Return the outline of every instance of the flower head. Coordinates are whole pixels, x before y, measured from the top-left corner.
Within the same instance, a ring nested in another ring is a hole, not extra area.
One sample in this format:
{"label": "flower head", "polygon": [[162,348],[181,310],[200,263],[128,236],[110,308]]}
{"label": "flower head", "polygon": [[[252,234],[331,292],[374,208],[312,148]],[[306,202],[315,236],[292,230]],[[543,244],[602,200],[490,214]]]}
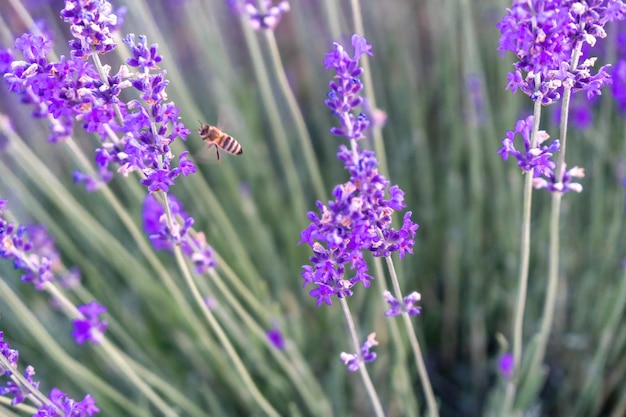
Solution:
{"label": "flower head", "polygon": [[71,24],[70,29],[72,34],[75,39],[69,42],[72,50],[72,56],[77,57],[85,57],[95,53],[106,53],[114,49],[116,45],[112,37],[112,32],[117,28],[117,15],[113,13],[111,4],[107,1],[103,0],[66,0],[64,8],[61,13],[61,17],[66,22]]}
{"label": "flower head", "polygon": [[421,307],[415,305],[421,300],[421,294],[415,291],[411,293],[403,298],[402,302],[398,301],[389,291],[384,291],[383,296],[388,304],[390,305],[390,309],[385,312],[385,316],[390,317],[396,316],[405,312],[410,315],[419,315],[421,312]]}
{"label": "flower head", "polygon": [[314,255],[309,258],[312,264],[303,266],[304,286],[312,283],[315,287],[309,294],[316,298],[318,306],[324,303],[331,304],[333,296],[341,298],[352,295],[352,287],[360,281],[367,289],[373,277],[368,274],[368,267],[363,256],[364,251],[371,252],[375,256],[388,256],[397,251],[401,259],[407,253],[411,253],[418,225],[410,221],[411,212],[405,213],[402,227],[398,231],[390,226],[393,212],[404,209],[404,192],[397,186],[391,186],[389,181],[377,171],[378,161],[372,151],[360,149],[357,143],[369,122],[364,112],[355,118],[351,111],[363,102],[359,93],[362,87],[357,77],[363,72],[357,63],[363,54],[371,54],[371,47],[365,39],[355,34],[352,38],[353,54],[349,55],[341,44],[335,43],[332,51],[328,53],[324,62],[327,69],[334,68],[336,72],[335,80],[330,83],[331,93],[326,103],[341,120],[342,127],[330,129],[332,133],[344,136],[350,140],[351,148],[340,144],[337,156],[348,172],[350,179],[333,190],[333,199],[326,204],[317,201],[319,213],[309,212],[310,225],[302,231],[300,243],[308,243],[311,247]]}
{"label": "flower head", "polygon": [[510,49],[520,60],[514,64],[515,70],[509,74],[509,87],[514,93],[518,87],[534,100],[541,100],[542,104],[549,104],[560,98],[560,92],[563,86],[567,85],[575,91],[586,90],[588,98],[600,94],[600,89],[611,82],[606,66],[601,67],[595,74],[591,73],[596,58],[590,58],[578,63],[576,68],[570,67],[573,52],[585,43],[593,47],[597,39],[607,37],[603,27],[608,21],[624,19],[626,7],[621,0],[560,0],[556,1],[536,0],[514,0],[511,7],[498,25],[501,34],[499,50],[503,53]]}

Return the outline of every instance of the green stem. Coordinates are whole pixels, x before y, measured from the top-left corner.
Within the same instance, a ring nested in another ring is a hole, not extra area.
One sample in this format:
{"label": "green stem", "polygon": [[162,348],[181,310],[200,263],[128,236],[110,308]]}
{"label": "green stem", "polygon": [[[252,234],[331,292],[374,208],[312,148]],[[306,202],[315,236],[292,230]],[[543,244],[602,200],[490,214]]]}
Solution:
{"label": "green stem", "polygon": [[[439,417],[438,407],[425,364],[414,326],[408,313],[404,312],[402,315],[406,331],[409,337],[412,350],[416,361],[416,365],[421,382],[423,387],[427,405],[429,417]],[[399,300],[403,299],[393,261],[388,255],[385,259],[390,275],[395,297]]]}
{"label": "green stem", "polygon": [[359,371],[369,397],[377,417],[384,417],[385,415],[380,400],[369,375],[361,354],[360,342],[350,310],[345,297],[339,299],[348,329],[354,352],[358,355],[359,361]]}
{"label": "green stem", "polygon": [[[532,169],[525,174],[523,197],[523,206],[521,230],[520,257],[520,269],[518,281],[518,287],[517,300],[514,318],[513,333],[513,377],[507,381],[505,399],[503,407],[503,415],[507,416],[512,407],[516,392],[522,355],[523,333],[523,324],[526,304],[528,283],[530,251],[532,195],[532,185],[534,173],[534,169]],[[539,99],[534,103],[533,124],[531,135],[531,150],[536,147],[541,115],[541,104]]]}
{"label": "green stem", "polygon": [[280,88],[284,96],[287,101],[288,107],[295,122],[301,147],[304,154],[306,163],[315,191],[317,199],[321,201],[326,200],[326,194],[321,175],[312,146],[312,141],[307,129],[304,119],[299,107],[296,99],[289,85],[278,49],[277,43],[273,31],[264,31],[269,46],[271,61],[274,67],[274,72],[277,76]]}
{"label": "green stem", "polygon": [[[191,292],[193,298],[197,305],[201,309],[204,316],[219,340],[236,369],[245,385],[257,403],[268,416],[275,417],[280,417],[280,415],[267,400],[258,389],[236,351],[227,336],[211,311],[207,306],[193,279],[179,245],[174,245],[174,252],[177,264],[188,288]],[[169,205],[169,203],[166,192],[160,192],[163,203],[168,224],[171,230],[174,230],[172,214]]]}

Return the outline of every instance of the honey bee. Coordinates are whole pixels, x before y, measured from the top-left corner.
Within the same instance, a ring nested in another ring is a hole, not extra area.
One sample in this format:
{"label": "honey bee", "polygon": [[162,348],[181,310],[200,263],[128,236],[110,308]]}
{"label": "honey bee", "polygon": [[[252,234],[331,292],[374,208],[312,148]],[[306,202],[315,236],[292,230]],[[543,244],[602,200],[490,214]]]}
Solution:
{"label": "honey bee", "polygon": [[221,148],[228,153],[236,155],[241,155],[243,151],[241,144],[231,136],[223,132],[217,127],[200,122],[201,126],[199,133],[201,137],[209,146],[209,148],[215,146],[217,159],[219,163],[220,157],[219,148]]}

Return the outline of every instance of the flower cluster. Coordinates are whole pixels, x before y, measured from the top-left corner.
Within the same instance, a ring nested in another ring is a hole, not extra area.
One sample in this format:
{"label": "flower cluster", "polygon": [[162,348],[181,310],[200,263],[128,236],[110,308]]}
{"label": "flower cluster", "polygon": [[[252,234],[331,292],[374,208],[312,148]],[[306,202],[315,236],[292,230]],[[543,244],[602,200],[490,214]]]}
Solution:
{"label": "flower cluster", "polygon": [[173,245],[179,245],[183,253],[192,259],[199,274],[215,267],[216,263],[213,253],[213,249],[207,244],[203,234],[198,232],[194,237],[189,233],[194,221],[184,210],[181,203],[175,196],[168,194],[169,205],[172,216],[172,227],[170,227],[164,210],[154,196],[148,194],[145,198],[142,213],[144,229],[156,250],[172,250]]}
{"label": "flower cluster", "polygon": [[626,12],[626,5],[620,0],[558,0],[553,1],[537,0],[514,0],[512,6],[498,25],[501,34],[499,50],[503,53],[508,50],[514,52],[520,60],[514,64],[515,70],[508,75],[509,81],[508,86],[514,93],[518,88],[535,100],[540,100],[542,104],[547,105],[560,98],[562,87],[567,85],[575,91],[585,90],[589,98],[600,94],[600,89],[611,82],[611,78],[607,70],[609,66],[603,66],[595,74],[591,72],[597,58],[588,58],[577,64],[576,68],[570,68],[570,60],[579,43],[586,43],[591,46],[595,45],[597,39],[607,37],[603,26],[609,21],[624,19]]}
{"label": "flower cluster", "polygon": [[274,5],[272,0],[262,0],[262,7],[258,7],[256,0],[229,0],[228,2],[231,8],[235,13],[248,19],[248,25],[254,30],[274,30],[279,23],[283,15],[290,10],[290,6],[287,0],[281,0],[278,4]]}
{"label": "flower cluster", "polygon": [[[6,221],[3,216],[3,210],[7,209],[5,200],[0,199],[0,258],[11,259],[15,269],[22,270],[21,281],[30,283],[39,291],[44,290],[55,278],[55,269],[59,269],[60,257],[53,240],[42,226],[29,226],[19,225]],[[89,304],[77,307],[86,319],[74,320],[75,331],[72,335],[78,344],[82,344],[87,340],[98,343],[107,327],[106,323],[99,320],[98,315],[104,313],[107,309],[93,301]],[[60,276],[59,280],[63,286],[75,285],[76,281],[81,277],[77,269],[73,269],[65,276]]]}
{"label": "flower cluster", "polygon": [[356,140],[360,139],[369,125],[369,120],[365,114],[361,112],[356,118],[352,111],[363,103],[363,99],[359,94],[364,87],[359,78],[363,70],[359,65],[360,57],[364,54],[372,55],[371,47],[364,38],[354,34],[351,40],[354,51],[352,57],[347,53],[342,45],[334,42],[334,49],[327,53],[324,61],[325,69],[332,69],[336,70],[335,80],[330,83],[330,91],[325,103],[340,120],[341,126],[332,128],[330,133]]}
{"label": "flower cluster", "polygon": [[[81,57],[93,56],[96,64],[100,65],[95,52],[101,54],[109,51],[115,46],[110,32],[115,29],[116,19],[107,1],[68,0],[61,16],[72,25],[72,33],[76,39],[71,42],[73,59],[61,58],[59,62],[47,62],[46,55],[52,50],[51,42],[41,36],[26,34],[16,40],[15,47],[25,59],[13,61],[9,69],[4,63],[8,54],[0,54],[0,67],[8,71],[3,75],[9,86],[9,90],[19,94],[24,102],[35,107],[34,116],[49,118],[52,142],[60,142],[71,136],[74,120],[81,121],[86,131],[98,134],[102,140],[101,148],[96,149],[97,179],[78,171],[74,173],[74,180],[85,184],[88,190],[96,189],[112,177],[110,165],[114,164],[124,176],[137,170],[144,178],[142,182],[150,191],[167,191],[176,177],[193,173],[196,169],[185,153],[180,155],[178,167],[170,166],[174,156],[170,149],[171,143],[178,138],[185,140],[190,131],[179,121],[179,110],[173,103],[167,101],[165,71],[151,73],[162,59],[155,45],[147,46],[147,39],[142,35],[136,44],[134,35],[129,35],[123,40],[130,48],[131,56],[115,75],[109,66],[96,67]],[[138,91],[140,99],[123,102],[119,97],[122,90],[132,87]]]}
{"label": "flower cluster", "polygon": [[[4,383],[0,382],[0,395],[12,397],[11,402],[13,406],[23,403],[26,399],[34,393],[33,390],[38,390],[39,382],[32,380],[35,373],[34,368],[30,365],[25,368],[23,378],[27,384],[20,383],[15,377],[14,373],[17,369],[17,365],[19,354],[17,350],[11,348],[8,342],[3,340],[3,332],[0,330],[0,355],[6,360],[0,360],[0,375],[3,375],[9,379]],[[100,411],[97,407],[92,396],[88,394],[80,401],[76,401],[72,399],[64,392],[54,387],[50,392],[46,402],[38,406],[38,411],[35,415],[40,417],[61,415],[65,416],[80,417],[92,416]],[[8,366],[3,365],[8,362]]]}
{"label": "flower cluster", "polygon": [[[352,295],[351,287],[361,281],[366,288],[370,285],[371,276],[367,274],[368,268],[362,252],[368,251],[379,257],[387,257],[397,251],[401,259],[407,253],[411,253],[418,225],[410,221],[411,212],[406,212],[400,231],[391,227],[392,213],[404,208],[404,192],[397,186],[390,186],[390,182],[377,171],[378,161],[372,151],[359,149],[357,142],[369,122],[363,113],[355,119],[351,111],[363,101],[357,94],[362,87],[357,77],[362,71],[358,66],[358,58],[365,53],[370,53],[371,46],[364,39],[354,34],[352,41],[355,51],[351,58],[339,44],[335,44],[334,50],[327,55],[325,62],[327,68],[335,68],[338,81],[330,82],[331,94],[327,104],[341,120],[342,128],[333,128],[331,132],[350,138],[351,149],[340,144],[337,156],[349,173],[350,179],[343,184],[336,186],[333,192],[334,199],[326,204],[316,202],[320,213],[309,212],[310,225],[302,231],[300,243],[308,243],[314,252],[310,259],[313,265],[303,265],[304,286],[311,284],[317,286],[310,293],[317,301],[318,306],[324,303],[331,305],[331,297],[335,296],[340,298]],[[348,275],[348,270],[355,272]]]}
{"label": "flower cluster", "polygon": [[[517,160],[517,164],[524,172],[528,172],[533,168],[533,187],[538,189],[545,188],[551,192],[561,192],[565,193],[569,191],[582,192],[582,185],[572,182],[572,178],[580,178],[584,176],[584,172],[582,168],[576,167],[564,172],[561,182],[557,182],[555,173],[556,163],[551,159],[554,152],[560,151],[560,144],[558,140],[554,140],[549,146],[542,145],[550,136],[544,131],[538,131],[537,143],[535,148],[531,148],[531,135],[534,117],[529,115],[526,119],[522,119],[517,122],[514,131],[507,131],[506,137],[502,141],[502,147],[497,152],[506,161],[510,155],[514,156]],[[523,142],[524,150],[520,151],[515,146],[515,139],[516,135],[521,135]]]}
{"label": "flower cluster", "polygon": [[379,344],[375,339],[376,333],[371,333],[361,347],[360,355],[355,353],[351,354],[344,352],[341,353],[340,356],[341,361],[346,365],[349,371],[354,372],[358,370],[362,363],[366,363],[371,362],[375,360],[377,356],[375,352],[371,352],[370,349]]}
{"label": "flower cluster", "polygon": [[70,23],[70,30],[75,39],[70,42],[73,57],[87,57],[94,53],[104,54],[113,50],[116,46],[111,33],[116,29],[118,19],[116,14],[113,13],[111,4],[107,1],[103,0],[66,0],[64,9],[61,12],[61,17],[65,22]]}

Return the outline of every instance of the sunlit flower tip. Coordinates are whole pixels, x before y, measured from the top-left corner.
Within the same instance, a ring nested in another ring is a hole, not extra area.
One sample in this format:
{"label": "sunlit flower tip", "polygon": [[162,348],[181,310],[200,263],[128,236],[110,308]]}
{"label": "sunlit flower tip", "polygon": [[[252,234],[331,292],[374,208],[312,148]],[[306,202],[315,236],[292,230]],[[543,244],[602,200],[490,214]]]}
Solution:
{"label": "sunlit flower tip", "polygon": [[279,350],[284,350],[285,346],[285,342],[281,331],[277,328],[273,328],[266,333],[266,335],[270,344]]}
{"label": "sunlit flower tip", "polygon": [[74,330],[71,335],[79,345],[89,341],[95,344],[99,344],[103,338],[108,325],[106,321],[101,320],[99,316],[106,312],[106,308],[95,301],[92,301],[91,303],[79,306],[78,309],[83,316],[83,318],[73,320]]}
{"label": "sunlit flower tip", "polygon": [[506,354],[501,355],[498,361],[498,368],[500,373],[507,379],[508,379],[512,376],[514,365],[513,355],[509,353],[504,353]]}
{"label": "sunlit flower tip", "polygon": [[375,360],[377,356],[375,352],[370,351],[371,348],[378,345],[378,343],[375,339],[376,333],[370,333],[366,341],[362,345],[360,351],[360,355],[343,352],[339,355],[341,360],[350,372],[354,372],[358,370],[362,363],[366,363],[371,362]]}

